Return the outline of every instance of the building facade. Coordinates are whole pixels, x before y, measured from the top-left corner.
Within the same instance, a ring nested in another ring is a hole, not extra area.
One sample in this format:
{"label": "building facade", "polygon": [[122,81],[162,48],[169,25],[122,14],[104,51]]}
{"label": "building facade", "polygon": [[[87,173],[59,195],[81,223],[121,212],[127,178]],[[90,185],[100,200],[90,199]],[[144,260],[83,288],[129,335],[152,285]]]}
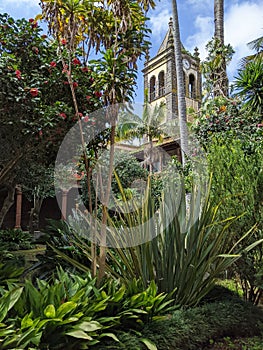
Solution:
{"label": "building facade", "polygon": [[[148,101],[153,107],[157,104],[165,103],[166,106],[167,120],[177,118],[178,114],[177,91],[176,71],[173,38],[173,26],[171,18],[170,20],[168,30],[164,39],[155,57],[151,58],[147,55],[143,71],[144,79],[144,89],[146,92]],[[201,101],[201,81],[200,62],[198,50],[196,47],[194,54],[189,54],[182,45],[182,57],[184,73],[186,100],[186,104],[187,108],[191,108],[196,111],[199,109]]]}

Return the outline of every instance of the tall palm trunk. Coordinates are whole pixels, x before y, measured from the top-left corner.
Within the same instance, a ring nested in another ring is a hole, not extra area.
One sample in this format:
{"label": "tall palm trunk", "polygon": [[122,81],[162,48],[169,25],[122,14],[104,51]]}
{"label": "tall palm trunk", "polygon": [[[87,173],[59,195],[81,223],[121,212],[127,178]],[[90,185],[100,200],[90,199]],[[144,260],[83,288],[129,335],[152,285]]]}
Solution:
{"label": "tall palm trunk", "polygon": [[[214,20],[215,28],[214,37],[219,43],[218,47],[223,47],[224,45],[224,0],[214,0]],[[221,95],[228,96],[228,81],[226,69],[226,62],[224,54],[221,54],[221,58],[222,62],[218,69],[216,73],[218,78],[215,82],[214,87],[214,96],[219,96]]]}
{"label": "tall palm trunk", "polygon": [[173,18],[173,35],[174,41],[175,61],[176,69],[177,87],[178,109],[179,126],[180,134],[182,161],[183,166],[185,165],[186,157],[188,154],[188,140],[187,119],[185,93],[184,77],[182,60],[181,45],[179,23],[177,7],[177,3],[176,0],[172,0]]}
{"label": "tall palm trunk", "polygon": [[215,38],[219,39],[222,45],[223,43],[224,45],[224,0],[214,0],[214,18],[215,30],[214,34]]}

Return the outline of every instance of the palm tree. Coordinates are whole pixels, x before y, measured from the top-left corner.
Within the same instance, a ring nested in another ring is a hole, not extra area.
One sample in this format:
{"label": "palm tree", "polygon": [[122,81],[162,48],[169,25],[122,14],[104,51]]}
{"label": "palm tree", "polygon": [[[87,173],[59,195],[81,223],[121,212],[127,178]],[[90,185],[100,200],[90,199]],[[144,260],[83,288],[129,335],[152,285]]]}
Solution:
{"label": "palm tree", "polygon": [[144,160],[144,164],[148,164],[149,166],[150,173],[152,173],[153,167],[153,143],[154,139],[162,140],[165,133],[163,122],[165,121],[166,117],[165,108],[165,104],[156,105],[153,107],[148,103],[146,102],[143,109],[142,118],[135,114],[125,112],[120,116],[118,124],[117,133],[119,139],[130,140],[136,138],[146,138],[149,143],[149,148],[145,150],[144,154],[146,157]]}
{"label": "palm tree", "polygon": [[256,50],[256,54],[251,55],[246,57],[242,59],[240,68],[234,82],[234,86],[236,91],[236,96],[240,97],[244,102],[244,108],[247,109],[253,113],[257,113],[258,115],[262,116],[263,112],[262,99],[263,101],[263,37],[260,37],[247,44],[250,48]]}
{"label": "palm tree", "polygon": [[180,134],[180,141],[182,157],[182,163],[184,167],[186,161],[186,157],[188,153],[188,138],[187,119],[185,93],[184,77],[182,60],[181,45],[179,23],[177,7],[177,3],[176,0],[172,0],[173,18],[173,33],[174,41],[175,61],[176,69],[177,87],[178,109],[179,126]]}
{"label": "palm tree", "polygon": [[223,95],[228,97],[228,80],[226,70],[226,57],[220,49],[224,47],[224,0],[214,0],[214,18],[215,30],[214,34],[215,44],[215,50],[219,49],[220,53],[220,64],[217,66],[215,74],[218,76],[214,83],[214,97]]}

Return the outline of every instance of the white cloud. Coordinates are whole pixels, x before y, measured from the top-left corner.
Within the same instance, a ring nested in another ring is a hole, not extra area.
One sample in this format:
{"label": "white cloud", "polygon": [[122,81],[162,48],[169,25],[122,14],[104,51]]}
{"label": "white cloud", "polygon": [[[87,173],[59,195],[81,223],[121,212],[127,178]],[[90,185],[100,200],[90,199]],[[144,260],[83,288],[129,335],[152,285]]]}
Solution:
{"label": "white cloud", "polygon": [[[9,13],[12,12],[12,16],[17,18],[22,17],[32,17],[32,10],[37,13],[40,13],[41,11],[39,4],[39,0],[0,0],[0,10],[3,14],[3,12]],[[15,12],[16,16],[13,15]]]}
{"label": "white cloud", "polygon": [[213,1],[209,0],[186,0],[185,3],[185,5],[188,5],[192,7],[190,8],[188,9],[192,11],[209,10],[213,8]]}
{"label": "white cloud", "polygon": [[197,16],[194,22],[194,25],[196,29],[195,34],[188,37],[186,41],[186,46],[191,52],[196,46],[199,48],[200,56],[201,59],[204,59],[207,55],[205,48],[206,45],[208,41],[212,39],[213,33],[213,18],[208,16],[205,17],[200,15],[198,16]]}
{"label": "white cloud", "polygon": [[10,5],[18,7],[21,7],[26,5],[31,7],[35,7],[39,5],[39,0],[6,0],[1,0],[0,3],[1,8],[3,7],[8,8]]}
{"label": "white cloud", "polygon": [[171,16],[171,12],[168,10],[170,9],[164,9],[157,13],[155,15],[151,16],[150,22],[150,26],[154,35],[158,37],[158,36],[162,36],[168,29],[168,25],[169,19]]}
{"label": "white cloud", "polygon": [[[229,78],[232,79],[238,69],[241,58],[251,53],[247,45],[247,43],[263,35],[263,3],[261,0],[255,1],[248,1],[234,0],[225,9],[225,42],[226,44],[230,43],[235,51],[233,58],[228,68]],[[204,12],[200,10],[200,14],[196,17],[194,22],[195,32],[193,35],[188,36],[185,47],[193,52],[194,47],[197,46],[200,52],[200,58],[205,59],[207,55],[205,48],[206,44],[214,36],[214,25],[213,12],[208,16],[203,15]],[[199,0],[187,0],[188,4],[198,5]]]}
{"label": "white cloud", "polygon": [[231,44],[235,50],[235,54],[231,63],[229,67],[229,73],[230,77],[235,74],[236,69],[238,68],[240,59],[245,56],[250,54],[251,50],[248,48],[247,43],[263,35],[263,5],[262,1],[258,1],[257,3],[249,1],[246,1],[241,4],[235,4],[231,6],[225,16],[225,42]]}
{"label": "white cloud", "polygon": [[163,40],[166,33],[168,29],[168,26],[169,20],[171,16],[171,11],[167,8],[162,8],[158,13],[154,12],[153,13],[150,18],[149,25],[152,31],[151,40],[153,44],[153,50],[151,51],[155,51],[152,53],[154,56],[159,48],[159,46]]}

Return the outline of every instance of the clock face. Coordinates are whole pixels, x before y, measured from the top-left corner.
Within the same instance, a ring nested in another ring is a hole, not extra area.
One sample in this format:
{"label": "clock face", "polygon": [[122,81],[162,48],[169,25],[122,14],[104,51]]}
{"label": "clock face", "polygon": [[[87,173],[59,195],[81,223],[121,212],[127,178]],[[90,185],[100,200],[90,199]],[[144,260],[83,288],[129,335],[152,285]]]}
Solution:
{"label": "clock face", "polygon": [[190,67],[190,63],[185,57],[182,62],[183,62],[183,66],[185,69],[189,69]]}

